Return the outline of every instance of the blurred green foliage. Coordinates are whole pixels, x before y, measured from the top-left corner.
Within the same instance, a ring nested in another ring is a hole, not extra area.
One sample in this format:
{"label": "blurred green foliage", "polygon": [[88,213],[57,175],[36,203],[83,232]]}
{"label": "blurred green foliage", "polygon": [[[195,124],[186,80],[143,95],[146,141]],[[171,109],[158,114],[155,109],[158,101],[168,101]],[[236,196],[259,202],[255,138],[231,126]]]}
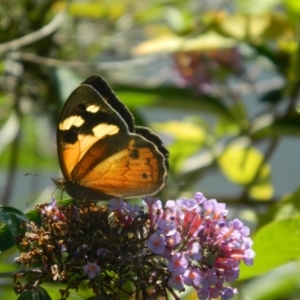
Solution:
{"label": "blurred green foliage", "polygon": [[[234,212],[249,223],[252,228],[257,258],[253,267],[242,268],[238,287],[241,292],[234,299],[298,299],[300,295],[299,286],[300,230],[298,182],[293,190],[279,190],[274,182],[274,158],[285,139],[292,138],[299,147],[300,119],[296,109],[299,102],[300,70],[299,24],[300,6],[297,1],[287,0],[251,1],[161,1],[157,0],[147,1],[136,0],[116,1],[92,0],[88,1],[21,0],[2,0],[0,7],[0,123],[1,197],[2,203],[23,209],[31,196],[24,194],[23,187],[30,182],[32,195],[41,188],[34,186],[36,179],[18,178],[17,174],[58,172],[59,168],[57,160],[55,135],[57,119],[62,105],[68,95],[80,82],[93,73],[101,74],[113,87],[115,92],[134,114],[138,124],[149,126],[161,135],[170,151],[170,172],[167,186],[161,195],[162,201],[191,195],[199,188],[208,196],[230,204]],[[281,155],[283,167],[275,171],[288,181],[299,181],[299,175],[291,174],[287,160],[293,158],[289,165],[299,165],[299,150],[294,148]],[[3,281],[0,291],[2,297],[13,295],[11,282]],[[1,271],[12,271],[7,255],[1,254]],[[1,231],[1,242],[12,238],[4,225]],[[222,177],[222,186],[218,186],[214,176]],[[1,214],[1,220],[7,225],[7,214]],[[268,284],[275,277],[281,285]],[[212,179],[209,186],[205,185],[207,176]],[[42,198],[43,203],[50,200],[50,196]],[[236,193],[229,192],[234,186]],[[1,250],[9,248],[3,244]]]}

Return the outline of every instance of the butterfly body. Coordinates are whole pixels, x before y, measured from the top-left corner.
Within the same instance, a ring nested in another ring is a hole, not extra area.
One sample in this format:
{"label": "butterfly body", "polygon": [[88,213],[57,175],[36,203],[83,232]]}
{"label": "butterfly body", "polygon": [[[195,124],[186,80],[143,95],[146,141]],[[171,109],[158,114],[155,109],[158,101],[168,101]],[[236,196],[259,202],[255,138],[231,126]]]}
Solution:
{"label": "butterfly body", "polygon": [[57,185],[65,189],[69,195],[76,199],[104,200],[114,197],[123,198],[154,194],[164,186],[167,174],[167,164],[168,152],[159,137],[147,128],[135,126],[133,117],[124,104],[118,99],[104,80],[99,75],[90,77],[71,93],[60,115],[57,133],[57,144],[59,160],[64,179],[56,181]]}

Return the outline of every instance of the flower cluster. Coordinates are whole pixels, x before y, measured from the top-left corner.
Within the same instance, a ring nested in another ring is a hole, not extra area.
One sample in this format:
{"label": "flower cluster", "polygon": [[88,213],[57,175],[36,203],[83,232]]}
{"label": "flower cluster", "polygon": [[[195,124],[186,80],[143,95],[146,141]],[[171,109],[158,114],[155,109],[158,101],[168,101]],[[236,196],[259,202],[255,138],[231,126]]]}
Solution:
{"label": "flower cluster", "polygon": [[[161,201],[151,196],[144,197],[144,206],[128,204],[121,199],[111,199],[107,207],[87,201],[78,204],[59,205],[55,200],[48,204],[38,206],[37,210],[41,218],[41,224],[31,222],[26,224],[27,231],[20,239],[19,245],[22,250],[21,256],[16,261],[27,267],[15,276],[16,283],[15,290],[18,294],[30,291],[36,291],[37,287],[45,282],[67,282],[67,288],[60,290],[61,299],[67,299],[73,290],[78,290],[83,282],[90,290],[91,295],[97,298],[108,299],[133,296],[137,299],[156,299],[170,294],[176,299],[180,299],[177,294],[187,287],[195,288],[199,299],[211,299],[215,298],[230,299],[237,291],[225,286],[225,282],[233,282],[239,275],[239,265],[242,260],[250,266],[253,261],[254,253],[251,249],[252,242],[249,236],[249,229],[238,220],[227,221],[225,205],[213,200],[206,200],[201,193],[196,193],[193,199],[168,200],[163,208]],[[20,280],[25,278],[25,284]]]}
{"label": "flower cluster", "polygon": [[180,86],[189,87],[197,94],[215,94],[220,92],[220,88],[216,84],[216,80],[220,79],[224,81],[224,73],[229,71],[238,77],[242,72],[243,68],[241,56],[237,48],[233,47],[234,48],[214,49],[206,51],[188,51],[175,53],[173,57],[174,61],[174,67],[176,83]]}
{"label": "flower cluster", "polygon": [[225,204],[219,203],[215,200],[207,200],[202,193],[196,193],[193,199],[181,199],[176,201],[168,200],[163,210],[160,200],[155,201],[150,197],[144,199],[148,206],[151,225],[150,231],[154,231],[148,239],[147,245],[155,254],[160,255],[165,258],[170,275],[168,282],[169,287],[179,291],[184,290],[184,286],[190,286],[196,289],[199,299],[208,299],[221,297],[221,299],[230,299],[237,291],[229,287],[224,286],[224,282],[231,282],[238,278],[239,274],[239,266],[242,259],[248,265],[252,265],[254,256],[255,255],[251,247],[253,243],[249,236],[250,230],[239,220],[228,221],[226,218],[227,212]]}

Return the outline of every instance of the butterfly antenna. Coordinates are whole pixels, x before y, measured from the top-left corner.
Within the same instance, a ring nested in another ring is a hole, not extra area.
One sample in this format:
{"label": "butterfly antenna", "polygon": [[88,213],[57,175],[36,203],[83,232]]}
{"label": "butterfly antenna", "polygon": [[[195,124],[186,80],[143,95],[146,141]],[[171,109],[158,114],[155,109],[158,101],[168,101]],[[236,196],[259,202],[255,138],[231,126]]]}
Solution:
{"label": "butterfly antenna", "polygon": [[37,174],[31,173],[27,173],[23,176],[27,177],[28,176],[35,176],[47,178],[51,178],[51,177],[44,175]]}

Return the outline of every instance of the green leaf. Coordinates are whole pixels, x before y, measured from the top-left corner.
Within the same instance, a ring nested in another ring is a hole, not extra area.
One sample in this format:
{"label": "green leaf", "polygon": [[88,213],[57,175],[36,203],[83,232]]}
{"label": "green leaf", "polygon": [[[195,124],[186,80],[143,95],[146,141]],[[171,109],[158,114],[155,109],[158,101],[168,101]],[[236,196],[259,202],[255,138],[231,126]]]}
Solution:
{"label": "green leaf", "polygon": [[35,291],[28,290],[22,293],[18,298],[18,300],[33,300],[31,299],[38,300],[51,300],[51,298],[47,291],[40,286],[37,286],[35,290]]}
{"label": "green leaf", "polygon": [[254,278],[250,281],[248,281],[238,289],[240,295],[251,295],[251,300],[291,299],[297,300],[299,298],[294,296],[299,294],[299,283],[300,273],[299,262],[292,262],[279,267],[264,275]]}
{"label": "green leaf", "polygon": [[164,13],[167,22],[173,31],[178,34],[185,35],[192,31],[193,27],[193,19],[191,15],[189,14],[187,10],[179,9],[178,7],[172,6],[168,6],[165,10],[165,15]]}
{"label": "green leaf", "polygon": [[25,229],[21,227],[22,223],[27,220],[27,217],[20,211],[14,208],[10,207],[0,206],[0,219],[5,225],[0,228],[0,241],[1,239],[0,247],[0,251],[4,251],[15,245],[15,237],[18,235],[23,233]]}
{"label": "green leaf", "polygon": [[279,201],[276,201],[278,202],[272,204],[266,212],[265,214],[260,214],[258,215],[259,221],[260,226],[265,225],[269,222],[272,221],[277,221],[289,218],[294,217],[300,214],[300,187],[299,189],[295,191],[295,192],[285,196]]}
{"label": "green leaf", "polygon": [[235,105],[231,106],[230,110],[231,114],[231,118],[226,117],[219,117],[217,121],[216,132],[218,136],[238,135],[244,130],[248,128],[248,120],[247,111],[244,103],[238,101]]}
{"label": "green leaf", "polygon": [[0,220],[4,222],[8,228],[11,233],[14,237],[25,231],[21,228],[21,224],[25,221],[28,221],[27,217],[20,211],[17,209],[12,207],[4,206],[0,206]]}
{"label": "green leaf", "polygon": [[[21,125],[22,131],[22,136],[26,136],[26,138],[20,140],[19,143],[17,157],[18,167],[27,170],[23,173],[29,172],[32,170],[33,166],[37,166],[42,169],[53,169],[56,167],[54,161],[49,154],[53,154],[49,149],[49,139],[47,139],[48,135],[49,123],[43,122],[41,118],[36,117],[36,118],[27,115],[22,117],[22,121]],[[6,147],[1,154],[1,167],[7,168],[12,154],[12,142],[6,146]],[[41,135],[39,136],[38,131]],[[42,136],[44,140],[41,139]],[[37,170],[35,168],[35,173]]]}
{"label": "green leaf", "polygon": [[120,100],[126,104],[130,110],[144,106],[150,106],[175,110],[177,109],[181,110],[194,110],[196,115],[199,112],[205,113],[207,112],[232,120],[233,117],[231,109],[227,107],[225,103],[217,98],[211,96],[203,95],[201,97],[197,96],[192,96],[190,91],[187,89],[172,87],[163,87],[155,88],[119,86],[114,88],[114,91]]}
{"label": "green leaf", "polygon": [[8,226],[5,225],[0,227],[0,252],[2,252],[10,248],[15,245],[15,242],[13,237],[10,231],[9,230]]}
{"label": "green leaf", "polygon": [[294,14],[299,15],[300,13],[300,1],[290,0],[285,0],[283,1],[288,11]]}
{"label": "green leaf", "polygon": [[259,101],[272,104],[273,105],[277,104],[285,99],[283,96],[284,96],[284,89],[282,88],[278,88],[280,89],[276,89],[269,91],[261,97]]}
{"label": "green leaf", "polygon": [[241,268],[241,274],[240,278],[243,279],[249,278],[263,274],[288,262],[300,259],[300,218],[298,215],[297,217],[283,220],[271,223],[259,230],[254,238],[254,244],[253,249],[256,254],[253,266],[250,267],[242,265]]}
{"label": "green leaf", "polygon": [[300,133],[300,120],[299,116],[296,112],[295,114],[285,117],[281,117],[274,120],[272,114],[267,114],[263,115],[255,120],[251,125],[252,129],[251,138],[255,140],[258,140],[266,138],[275,137],[286,136],[286,135],[299,137]]}
{"label": "green leaf", "polygon": [[238,124],[231,119],[227,118],[219,117],[221,118],[218,118],[216,126],[216,135],[220,137],[231,135],[237,136],[240,132],[240,124]]}

